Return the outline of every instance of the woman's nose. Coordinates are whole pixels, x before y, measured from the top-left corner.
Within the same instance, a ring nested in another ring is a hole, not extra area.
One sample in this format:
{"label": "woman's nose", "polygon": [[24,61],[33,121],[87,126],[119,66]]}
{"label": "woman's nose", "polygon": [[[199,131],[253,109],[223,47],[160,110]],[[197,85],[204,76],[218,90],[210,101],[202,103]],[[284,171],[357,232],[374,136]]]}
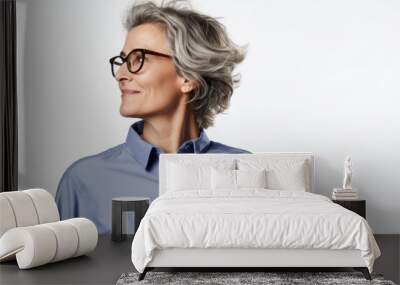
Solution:
{"label": "woman's nose", "polygon": [[118,81],[125,79],[130,79],[131,74],[128,69],[127,66],[126,62],[124,62],[117,71],[116,74],[115,79]]}

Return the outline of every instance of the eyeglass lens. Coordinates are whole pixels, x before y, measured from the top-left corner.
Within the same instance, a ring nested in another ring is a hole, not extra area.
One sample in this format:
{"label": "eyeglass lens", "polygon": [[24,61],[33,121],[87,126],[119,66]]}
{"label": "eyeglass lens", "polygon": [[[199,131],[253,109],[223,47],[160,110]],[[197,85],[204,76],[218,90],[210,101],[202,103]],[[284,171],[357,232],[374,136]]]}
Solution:
{"label": "eyeglass lens", "polygon": [[[143,56],[142,52],[138,51],[136,51],[129,54],[127,59],[128,69],[129,71],[133,73],[138,71],[141,67]],[[119,57],[114,60],[113,65],[113,73],[115,77],[123,63],[121,57],[120,59]]]}

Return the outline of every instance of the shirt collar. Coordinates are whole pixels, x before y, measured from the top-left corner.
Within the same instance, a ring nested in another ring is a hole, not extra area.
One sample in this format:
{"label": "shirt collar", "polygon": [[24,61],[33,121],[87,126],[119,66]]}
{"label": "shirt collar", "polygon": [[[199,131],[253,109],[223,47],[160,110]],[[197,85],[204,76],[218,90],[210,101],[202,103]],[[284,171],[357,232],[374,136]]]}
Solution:
{"label": "shirt collar", "polygon": [[[157,160],[160,153],[164,153],[164,151],[157,147],[149,143],[142,139],[141,135],[143,132],[144,122],[145,121],[141,120],[131,125],[129,129],[128,134],[126,140],[126,145],[134,157],[146,170],[150,168],[153,163]],[[198,138],[193,139],[185,141],[178,149],[177,153],[201,153],[206,151],[210,144],[210,141],[204,130],[205,129],[200,129],[200,133]]]}

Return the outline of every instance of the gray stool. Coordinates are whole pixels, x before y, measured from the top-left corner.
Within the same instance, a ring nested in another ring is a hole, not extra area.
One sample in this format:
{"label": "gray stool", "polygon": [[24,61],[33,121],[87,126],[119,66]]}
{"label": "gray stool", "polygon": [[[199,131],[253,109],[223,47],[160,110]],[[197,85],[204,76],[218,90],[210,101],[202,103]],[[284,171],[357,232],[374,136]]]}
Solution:
{"label": "gray stool", "polygon": [[134,212],[135,216],[135,233],[139,226],[141,220],[144,216],[148,208],[150,203],[150,199],[145,197],[116,197],[112,199],[112,241],[124,241],[128,235],[122,232],[124,227],[123,222],[123,216],[124,212]]}

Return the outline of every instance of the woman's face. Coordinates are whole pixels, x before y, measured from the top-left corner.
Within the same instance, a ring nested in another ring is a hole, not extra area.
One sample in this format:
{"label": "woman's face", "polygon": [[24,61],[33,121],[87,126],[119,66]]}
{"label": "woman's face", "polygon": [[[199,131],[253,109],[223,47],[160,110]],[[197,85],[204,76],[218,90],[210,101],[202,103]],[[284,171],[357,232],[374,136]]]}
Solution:
{"label": "woman's face", "polygon": [[[129,72],[126,63],[123,64],[116,74],[116,80],[118,81],[121,92],[121,96],[120,115],[127,117],[146,118],[173,112],[177,107],[179,102],[183,99],[182,86],[184,79],[177,74],[175,66],[171,58],[164,57],[148,54],[146,54],[143,66],[138,73],[133,74]],[[132,49],[143,48],[169,55],[172,55],[165,30],[160,25],[148,23],[140,25],[131,29],[127,34],[126,40],[122,51],[125,57]],[[131,92],[134,90],[140,92]]]}

